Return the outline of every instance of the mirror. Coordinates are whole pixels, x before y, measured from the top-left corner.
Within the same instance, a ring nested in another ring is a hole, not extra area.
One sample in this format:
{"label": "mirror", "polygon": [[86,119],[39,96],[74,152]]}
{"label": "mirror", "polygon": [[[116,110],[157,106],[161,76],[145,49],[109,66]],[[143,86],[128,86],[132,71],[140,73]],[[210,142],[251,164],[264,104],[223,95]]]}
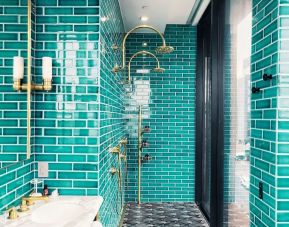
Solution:
{"label": "mirror", "polygon": [[0,140],[0,168],[6,167],[20,161],[30,158],[30,134],[31,104],[30,99],[31,90],[18,92],[13,89],[13,58],[16,56],[20,56],[24,58],[24,75],[23,82],[31,81],[31,9],[31,5],[30,1],[6,1],[0,7],[1,20],[0,25],[0,79],[1,83],[0,90],[0,131],[1,135]]}

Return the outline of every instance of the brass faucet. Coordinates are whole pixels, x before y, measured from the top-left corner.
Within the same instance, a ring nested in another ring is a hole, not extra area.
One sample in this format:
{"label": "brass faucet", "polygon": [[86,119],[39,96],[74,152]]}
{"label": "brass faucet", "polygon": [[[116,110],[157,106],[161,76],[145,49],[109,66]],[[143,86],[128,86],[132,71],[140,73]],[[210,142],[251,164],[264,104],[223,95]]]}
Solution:
{"label": "brass faucet", "polygon": [[27,205],[27,201],[23,199],[22,200],[19,210],[18,208],[19,213],[20,212],[25,212],[29,210],[28,206]]}
{"label": "brass faucet", "polygon": [[8,212],[9,214],[8,219],[13,220],[17,219],[19,217],[15,208],[16,207],[13,207],[9,209]]}
{"label": "brass faucet", "polygon": [[[33,205],[35,201],[43,201],[48,202],[48,197],[46,196],[31,196],[29,197],[24,197],[22,198],[22,202],[24,203],[23,201],[26,201],[26,204],[29,206]],[[25,209],[25,204],[24,207]]]}

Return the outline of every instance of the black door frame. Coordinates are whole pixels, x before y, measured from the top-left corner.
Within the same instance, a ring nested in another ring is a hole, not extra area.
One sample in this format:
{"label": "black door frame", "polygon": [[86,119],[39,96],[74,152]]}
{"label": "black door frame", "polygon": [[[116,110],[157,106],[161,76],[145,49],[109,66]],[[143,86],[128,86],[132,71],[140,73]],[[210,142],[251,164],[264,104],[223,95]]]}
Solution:
{"label": "black door frame", "polygon": [[[207,28],[211,31],[211,62],[212,86],[211,133],[212,137],[211,142],[211,196],[210,215],[209,222],[211,227],[222,227],[223,223],[223,210],[224,206],[223,201],[224,194],[223,190],[224,186],[224,94],[224,84],[223,86],[224,79],[223,75],[224,55],[224,42],[225,20],[225,0],[211,0],[211,28]],[[202,128],[203,113],[201,108],[203,100],[202,91],[201,92],[203,82],[202,75],[203,74],[202,67],[202,58],[198,56],[197,65],[196,96],[196,177],[195,197],[197,205],[201,203],[202,195],[202,161],[202,132]],[[198,45],[197,53],[200,54],[200,46]],[[198,33],[198,43],[200,38]]]}
{"label": "black door frame", "polygon": [[[208,220],[210,219],[205,209],[202,204],[203,204],[204,190],[203,186],[204,172],[204,155],[205,149],[204,151],[203,137],[205,136],[204,127],[204,120],[205,122],[204,113],[205,98],[204,95],[205,80],[204,76],[205,74],[204,67],[205,69],[204,61],[207,56],[211,57],[211,37],[210,33],[211,23],[211,11],[209,6],[202,17],[198,25],[197,30],[197,65],[196,88],[196,135],[196,163],[195,161],[196,175],[195,179],[196,181],[196,188],[195,193],[196,197],[196,201],[199,207],[202,211]],[[209,39],[209,44],[204,43]]]}

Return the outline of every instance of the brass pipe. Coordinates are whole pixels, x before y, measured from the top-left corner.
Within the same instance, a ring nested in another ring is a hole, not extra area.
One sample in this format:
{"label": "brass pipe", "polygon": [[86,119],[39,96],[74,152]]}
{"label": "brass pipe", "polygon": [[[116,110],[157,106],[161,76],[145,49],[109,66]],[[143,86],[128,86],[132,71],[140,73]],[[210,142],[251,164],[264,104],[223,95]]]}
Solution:
{"label": "brass pipe", "polygon": [[15,90],[20,91],[28,91],[28,85],[30,85],[31,90],[36,91],[50,91],[52,88],[52,80],[48,80],[44,79],[42,84],[35,84],[32,82],[26,84],[22,84],[22,83],[21,79],[17,79],[19,80],[14,80],[13,87]]}
{"label": "brass pipe", "polygon": [[151,56],[156,59],[157,65],[156,69],[157,68],[160,68],[160,63],[157,57],[155,57],[157,56],[151,53],[152,52],[144,51],[140,51],[136,53],[130,58],[128,66],[128,81],[130,84],[131,80],[131,63],[133,59],[139,55],[144,54],[142,55],[146,54]]}
{"label": "brass pipe", "polygon": [[31,54],[32,42],[31,34],[32,24],[32,20],[31,16],[32,10],[32,4],[31,0],[27,0],[27,11],[28,15],[27,34],[27,159],[29,159],[31,155],[31,148],[30,144],[31,132],[31,80],[32,82],[31,73],[31,69],[32,63],[31,65],[32,58]]}
{"label": "brass pipe", "polygon": [[166,46],[166,42],[164,37],[162,33],[160,32],[155,28],[151,26],[145,25],[140,25],[130,30],[125,36],[122,43],[122,60],[123,60],[121,68],[124,69],[126,65],[126,55],[125,51],[126,53],[126,49],[125,47],[126,41],[129,35],[136,30],[144,28],[146,29],[150,29],[157,33],[161,37],[162,41],[163,44],[161,45],[165,47]]}
{"label": "brass pipe", "polygon": [[142,108],[140,104],[139,108],[138,119],[138,203],[140,206],[141,202],[141,159],[142,153],[141,155],[142,147]]}

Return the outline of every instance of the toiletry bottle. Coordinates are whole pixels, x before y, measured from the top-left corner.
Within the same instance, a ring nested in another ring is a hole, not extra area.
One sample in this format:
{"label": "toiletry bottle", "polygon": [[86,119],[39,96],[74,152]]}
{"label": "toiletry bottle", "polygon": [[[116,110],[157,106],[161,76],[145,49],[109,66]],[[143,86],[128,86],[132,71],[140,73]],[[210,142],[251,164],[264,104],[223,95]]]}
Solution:
{"label": "toiletry bottle", "polygon": [[46,185],[45,184],[43,190],[42,195],[44,196],[48,196],[48,186]]}

